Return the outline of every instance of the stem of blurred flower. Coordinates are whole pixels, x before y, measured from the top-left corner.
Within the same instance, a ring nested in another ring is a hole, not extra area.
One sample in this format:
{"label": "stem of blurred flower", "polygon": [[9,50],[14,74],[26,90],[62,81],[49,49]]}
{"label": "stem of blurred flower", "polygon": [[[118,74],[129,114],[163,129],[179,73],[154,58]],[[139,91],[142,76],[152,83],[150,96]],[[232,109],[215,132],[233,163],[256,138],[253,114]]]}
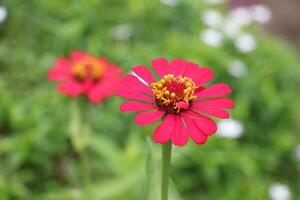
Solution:
{"label": "stem of blurred flower", "polygon": [[80,161],[81,169],[83,184],[84,191],[83,196],[84,198],[82,199],[90,199],[89,189],[90,183],[90,171],[88,158],[87,153],[83,148],[83,151],[79,152]]}
{"label": "stem of blurred flower", "polygon": [[169,141],[168,143],[162,146],[162,175],[161,196],[161,200],[168,200],[169,188],[169,181],[170,169],[171,153],[172,147],[172,143]]}
{"label": "stem of blurred flower", "polygon": [[80,168],[81,176],[80,174],[82,185],[83,191],[82,195],[83,199],[90,199],[89,187],[91,182],[90,169],[88,156],[87,151],[89,124],[88,120],[89,116],[89,110],[88,106],[89,106],[85,100],[86,99],[80,99],[77,101],[73,103],[75,103],[73,109],[73,123],[71,127],[71,136],[72,144],[74,149],[78,155],[80,164]]}

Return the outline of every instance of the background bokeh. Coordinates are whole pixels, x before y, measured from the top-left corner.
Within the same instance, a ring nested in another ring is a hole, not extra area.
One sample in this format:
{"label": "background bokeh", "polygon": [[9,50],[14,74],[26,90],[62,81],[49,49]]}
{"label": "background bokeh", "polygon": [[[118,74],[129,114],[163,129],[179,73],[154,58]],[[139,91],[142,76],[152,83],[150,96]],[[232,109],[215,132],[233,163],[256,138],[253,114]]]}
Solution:
{"label": "background bokeh", "polygon": [[90,105],[85,119],[90,122],[89,133],[78,143],[83,143],[86,147],[91,179],[89,186],[90,195],[88,199],[83,191],[79,156],[74,149],[73,132],[77,130],[79,114],[73,100],[56,92],[55,85],[47,80],[47,72],[57,57],[67,56],[72,50],[77,49],[108,58],[114,63],[122,67],[126,74],[132,66],[139,64],[150,65],[151,59],[159,57],[174,58],[183,58],[212,68],[216,75],[214,81],[227,83],[235,90],[231,96],[237,104],[231,119],[220,122],[218,133],[209,139],[205,146],[197,146],[191,142],[184,148],[173,147],[172,170],[172,199],[199,200],[256,200],[273,199],[277,200],[300,199],[300,125],[300,93],[299,54],[292,46],[265,32],[262,26],[271,20],[272,14],[267,7],[250,3],[245,7],[219,0],[126,0],[61,0],[57,1],[45,0],[1,0],[0,23],[0,200],[21,199],[29,200],[76,199],[131,200],[150,199],[157,189],[156,176],[159,169],[160,146],[147,141],[151,136],[153,127],[139,127],[134,124],[133,114],[119,113],[118,106],[122,100],[118,97],[114,97],[97,106]]}

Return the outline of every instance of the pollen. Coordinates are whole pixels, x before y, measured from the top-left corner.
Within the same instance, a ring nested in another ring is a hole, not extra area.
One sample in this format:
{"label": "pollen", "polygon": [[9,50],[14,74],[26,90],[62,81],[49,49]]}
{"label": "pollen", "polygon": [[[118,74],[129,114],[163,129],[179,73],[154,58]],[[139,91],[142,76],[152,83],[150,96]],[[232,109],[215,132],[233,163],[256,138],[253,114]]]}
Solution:
{"label": "pollen", "polygon": [[79,80],[85,80],[89,79],[94,81],[98,81],[101,77],[102,76],[105,69],[105,66],[98,58],[90,56],[87,56],[82,59],[78,61],[73,63],[72,68],[72,72],[75,78]]}
{"label": "pollen", "polygon": [[195,83],[194,83],[192,79],[184,76],[175,76],[171,74],[167,74],[160,80],[151,84],[152,90],[156,98],[156,105],[160,108],[164,110],[168,113],[179,113],[184,110],[197,98],[194,94],[197,87]]}

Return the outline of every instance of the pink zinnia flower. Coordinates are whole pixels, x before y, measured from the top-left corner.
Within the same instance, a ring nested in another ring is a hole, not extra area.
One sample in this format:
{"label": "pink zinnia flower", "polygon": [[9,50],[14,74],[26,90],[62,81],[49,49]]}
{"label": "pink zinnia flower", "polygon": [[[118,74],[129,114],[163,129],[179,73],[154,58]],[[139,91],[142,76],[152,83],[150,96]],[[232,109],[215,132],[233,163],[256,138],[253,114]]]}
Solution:
{"label": "pink zinnia flower", "polygon": [[49,70],[48,76],[49,80],[59,82],[58,91],[72,97],[80,95],[86,95],[92,103],[97,103],[101,102],[105,98],[109,96],[113,95],[116,87],[120,79],[121,73],[121,69],[117,66],[110,63],[104,58],[99,58],[80,51],[75,51],[71,53],[70,58],[61,58],[57,59],[52,69]]}
{"label": "pink zinnia flower", "polygon": [[208,117],[214,117],[223,119],[231,116],[225,109],[231,109],[235,106],[232,100],[222,96],[232,92],[228,85],[221,83],[205,87],[204,84],[211,80],[215,74],[207,67],[201,67],[194,63],[179,59],[175,59],[170,63],[164,58],[152,60],[152,65],[159,79],[157,80],[150,70],[144,66],[137,66],[131,69],[135,75],[130,74],[124,77],[121,81],[116,93],[119,96],[130,99],[120,106],[120,110],[126,112],[139,111],[135,118],[135,122],[139,125],[148,125],[162,119],[160,125],[156,127],[153,136],[153,140],[158,143],[164,144],[171,140],[175,145],[184,146],[187,142],[190,136],[196,144],[203,144],[207,141],[207,137],[216,132],[217,128],[216,123]]}

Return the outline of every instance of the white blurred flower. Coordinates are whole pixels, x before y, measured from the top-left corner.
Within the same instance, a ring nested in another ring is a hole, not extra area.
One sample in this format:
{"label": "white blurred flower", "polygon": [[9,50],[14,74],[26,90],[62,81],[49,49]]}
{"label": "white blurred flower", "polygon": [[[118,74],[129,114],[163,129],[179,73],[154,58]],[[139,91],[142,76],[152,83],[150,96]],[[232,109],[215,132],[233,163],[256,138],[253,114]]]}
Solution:
{"label": "white blurred flower", "polygon": [[221,137],[233,138],[234,139],[241,137],[244,131],[244,127],[242,123],[236,120],[230,119],[226,119],[228,120],[223,120],[218,123],[218,131],[216,135],[220,136]]}
{"label": "white blurred flower", "polygon": [[160,0],[162,4],[163,3],[165,5],[173,7],[177,6],[179,2],[179,0]]}
{"label": "white blurred flower", "polygon": [[291,196],[290,190],[289,189],[286,185],[279,183],[276,183],[272,184],[269,188],[269,195],[272,200],[290,200]]}
{"label": "white blurred flower", "polygon": [[239,60],[233,60],[228,66],[228,73],[232,76],[238,78],[240,78],[244,76],[247,72],[247,67],[245,63]]}
{"label": "white blurred flower", "polygon": [[217,28],[221,26],[223,22],[223,17],[220,12],[219,12],[215,10],[207,10],[202,14],[202,18],[201,16],[203,22],[208,26],[212,27],[213,28]]}
{"label": "white blurred flower", "polygon": [[205,0],[206,3],[209,4],[213,5],[216,4],[221,4],[225,2],[225,0]]}
{"label": "white blurred flower", "polygon": [[238,8],[231,10],[229,14],[229,20],[231,20],[236,23],[237,26],[245,26],[251,24],[252,20],[252,15],[251,10],[246,7],[238,7]]}
{"label": "white blurred flower", "polygon": [[236,21],[227,18],[224,23],[223,28],[223,30],[226,36],[230,38],[234,38],[238,35],[240,34],[241,30],[240,31],[241,27],[236,23],[234,22]]}
{"label": "white blurred flower", "polygon": [[254,5],[250,7],[239,7],[230,11],[229,15],[226,19],[224,23],[224,31],[227,36],[233,38],[237,36],[241,32],[244,27],[249,25],[254,21],[256,21],[260,23],[267,23],[271,18],[271,13],[269,9],[265,6],[261,5]]}
{"label": "white blurred flower", "polygon": [[223,42],[223,36],[221,32],[213,29],[208,29],[204,30],[201,34],[200,32],[200,38],[205,44],[215,47],[219,47]]}
{"label": "white blurred flower", "polygon": [[7,11],[6,7],[2,6],[0,6],[0,24],[4,22],[7,16]]}
{"label": "white blurred flower", "polygon": [[272,18],[272,14],[270,10],[267,6],[263,5],[253,5],[251,11],[252,9],[252,16],[253,20],[258,22],[264,24],[268,23],[271,19]]}
{"label": "white blurred flower", "polygon": [[239,7],[241,8],[237,8],[231,11],[230,12],[228,16],[225,20],[223,28],[224,29],[224,33],[230,38],[234,38],[238,36],[243,28],[244,27],[251,24],[252,20],[252,16],[250,10],[244,7]]}
{"label": "white blurred flower", "polygon": [[[211,28],[217,29],[224,33],[225,36],[233,39],[237,37],[242,33],[244,28],[250,25],[255,21],[264,24],[271,20],[272,14],[268,7],[264,5],[255,5],[251,6],[243,7],[238,7],[230,11],[227,16],[223,16],[216,10],[210,10],[204,11],[201,18],[203,22]],[[255,48],[255,41],[253,37],[248,37],[249,35],[243,38],[241,45],[242,45],[242,51],[248,52],[254,50],[251,48]],[[207,2],[218,2],[218,0],[207,0]]]}
{"label": "white blurred flower", "polygon": [[238,36],[235,41],[235,45],[237,49],[241,52],[246,53],[248,53],[254,50],[255,50],[256,46],[256,41],[254,37],[250,34],[242,34]]}
{"label": "white blurred flower", "polygon": [[126,40],[130,38],[132,34],[132,30],[130,26],[126,24],[119,24],[121,25],[117,25],[113,30],[113,37],[118,40]]}

